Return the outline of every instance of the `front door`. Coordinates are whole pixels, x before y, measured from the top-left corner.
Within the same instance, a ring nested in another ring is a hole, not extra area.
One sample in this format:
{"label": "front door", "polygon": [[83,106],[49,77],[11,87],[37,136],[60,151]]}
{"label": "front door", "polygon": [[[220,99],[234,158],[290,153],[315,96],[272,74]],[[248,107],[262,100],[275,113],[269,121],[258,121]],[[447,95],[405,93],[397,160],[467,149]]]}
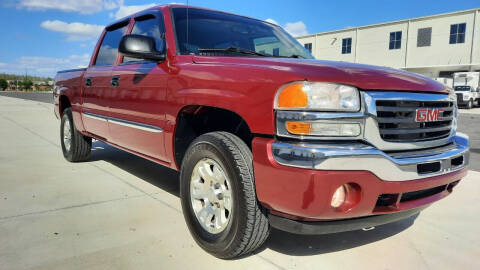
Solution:
{"label": "front door", "polygon": [[114,28],[106,30],[101,44],[94,60],[90,67],[85,72],[83,84],[84,89],[83,96],[82,116],[85,127],[88,132],[109,141],[108,119],[110,115],[109,108],[110,104],[109,99],[111,88],[111,76],[117,56],[117,51],[118,45],[123,34],[127,28],[128,22],[123,23]]}
{"label": "front door", "polygon": [[108,139],[108,127],[107,118],[109,114],[108,103],[105,97],[106,92],[109,91],[110,85],[109,81],[111,76],[112,66],[98,67],[95,66],[88,68],[84,76],[84,84],[82,113],[83,121],[85,128],[88,132],[105,139]]}
{"label": "front door", "polygon": [[[128,149],[160,160],[167,161],[164,146],[165,109],[166,89],[168,71],[167,62],[161,63],[125,57],[120,57],[120,64],[113,69],[112,78],[115,82],[110,99],[110,107],[111,117],[109,121],[109,126],[112,142]],[[163,36],[165,32],[161,12],[157,11],[151,14],[143,15],[135,19],[131,34],[144,35],[154,38],[157,46],[157,50],[163,50]]]}

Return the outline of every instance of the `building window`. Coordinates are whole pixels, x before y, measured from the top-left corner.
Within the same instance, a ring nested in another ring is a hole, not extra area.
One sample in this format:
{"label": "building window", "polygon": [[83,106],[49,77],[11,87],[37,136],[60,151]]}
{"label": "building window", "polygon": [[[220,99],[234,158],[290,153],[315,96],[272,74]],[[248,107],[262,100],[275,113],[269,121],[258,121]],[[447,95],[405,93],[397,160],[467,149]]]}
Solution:
{"label": "building window", "polygon": [[398,32],[391,32],[390,35],[389,49],[391,50],[396,49],[400,49],[401,47],[402,32],[400,31],[396,31]]}
{"label": "building window", "polygon": [[462,23],[460,24],[455,24],[451,25],[450,32],[450,44],[465,43],[465,37],[466,27],[466,23]]}
{"label": "building window", "polygon": [[273,56],[279,56],[279,48],[273,48]]}
{"label": "building window", "polygon": [[304,44],[304,46],[311,54],[312,52],[312,43],[308,43]]}
{"label": "building window", "polygon": [[351,52],[352,38],[346,38],[342,39],[342,54],[350,54]]}
{"label": "building window", "polygon": [[432,28],[430,27],[428,28],[422,28],[418,29],[417,42],[417,47],[426,47],[431,46],[431,42]]}

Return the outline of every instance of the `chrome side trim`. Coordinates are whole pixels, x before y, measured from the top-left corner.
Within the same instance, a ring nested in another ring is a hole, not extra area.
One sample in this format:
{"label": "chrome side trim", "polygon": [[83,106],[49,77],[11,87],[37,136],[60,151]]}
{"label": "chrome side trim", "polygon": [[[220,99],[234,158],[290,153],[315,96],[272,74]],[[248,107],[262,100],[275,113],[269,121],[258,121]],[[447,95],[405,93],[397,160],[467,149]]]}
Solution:
{"label": "chrome side trim", "polygon": [[[294,144],[279,142],[274,142],[272,146],[273,158],[280,164],[294,167],[318,170],[339,170],[356,171],[358,170],[369,171],[373,173],[384,181],[407,181],[441,175],[465,168],[469,162],[469,140],[467,135],[459,133],[453,138],[454,141],[451,147],[440,147],[422,155],[422,153],[415,154],[412,152],[408,152],[403,155],[398,154],[391,155],[366,144],[358,143],[316,144]],[[440,170],[433,173],[419,174],[417,165],[422,164],[434,163],[436,162],[440,163]],[[463,163],[457,166],[452,166],[452,159],[463,156]]]}
{"label": "chrome side trim", "polygon": [[154,133],[159,133],[164,132],[162,128],[151,125],[141,123],[137,122],[129,121],[117,118],[109,117],[101,115],[91,113],[83,112],[83,116],[100,121],[103,121],[109,123],[120,125],[127,127]]}
{"label": "chrome side trim", "polygon": [[107,122],[108,120],[108,118],[104,116],[96,114],[84,112],[83,113],[84,116],[95,120]]}
{"label": "chrome side trim", "polygon": [[110,123],[132,128],[150,132],[155,133],[160,133],[164,130],[158,127],[146,124],[135,122],[125,120],[116,118],[109,118],[108,121]]}

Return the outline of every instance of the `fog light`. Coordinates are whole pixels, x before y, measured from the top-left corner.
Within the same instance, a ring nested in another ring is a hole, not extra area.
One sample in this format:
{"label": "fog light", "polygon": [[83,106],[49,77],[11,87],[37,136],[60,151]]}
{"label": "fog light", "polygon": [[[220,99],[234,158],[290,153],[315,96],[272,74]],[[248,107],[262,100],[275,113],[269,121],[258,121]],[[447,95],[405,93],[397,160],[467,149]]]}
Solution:
{"label": "fog light", "polygon": [[342,185],[336,190],[332,197],[331,204],[331,205],[333,208],[337,208],[339,207],[345,202],[346,198],[346,189],[345,185]]}
{"label": "fog light", "polygon": [[351,182],[342,185],[336,189],[332,196],[331,202],[331,206],[337,211],[345,212],[349,211],[358,205],[361,199],[362,195],[361,187],[355,183]]}

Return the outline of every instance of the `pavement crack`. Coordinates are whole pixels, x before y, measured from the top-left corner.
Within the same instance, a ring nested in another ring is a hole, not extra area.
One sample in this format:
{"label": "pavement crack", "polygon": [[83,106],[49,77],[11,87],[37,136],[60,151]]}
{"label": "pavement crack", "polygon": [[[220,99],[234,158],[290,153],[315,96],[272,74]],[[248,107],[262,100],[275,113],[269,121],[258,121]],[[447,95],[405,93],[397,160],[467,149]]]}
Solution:
{"label": "pavement crack", "polygon": [[[94,167],[110,175],[119,180],[130,187],[146,195],[159,202],[173,210],[179,213],[181,213],[182,212],[167,203],[159,199],[139,188],[134,185],[131,184],[119,177],[100,167],[95,165],[96,164],[89,163],[89,165]],[[31,133],[39,137],[50,144],[58,148],[60,148],[61,147],[57,144],[44,137],[36,132],[26,127],[14,120],[4,116],[0,116],[3,118],[17,125]],[[1,216],[0,220],[2,220]]]}
{"label": "pavement crack", "polygon": [[409,245],[415,252],[420,258],[423,264],[426,268],[427,269],[431,269],[428,263],[423,254],[412,241],[408,238],[407,237],[407,241]]}
{"label": "pavement crack", "polygon": [[1,221],[22,217],[32,215],[36,215],[54,212],[71,209],[78,208],[95,205],[107,203],[135,198],[143,197],[149,194],[141,194],[143,195],[138,195],[126,197],[117,198],[108,200],[99,201],[80,204],[74,205],[58,208],[40,211],[38,211],[27,213],[16,215],[1,217],[0,216],[0,221]]}
{"label": "pavement crack", "polygon": [[261,255],[257,254],[255,256],[259,257],[259,258],[268,263],[272,265],[278,269],[282,270],[286,270],[287,269],[275,263],[269,259],[268,259]]}
{"label": "pavement crack", "polygon": [[48,139],[44,137],[38,133],[32,130],[27,127],[26,127],[14,120],[10,118],[5,116],[0,116],[3,118],[8,121],[9,121],[14,124],[17,125],[27,131],[35,135],[52,145],[53,145],[57,147],[61,147],[59,145],[54,142],[53,142]]}
{"label": "pavement crack", "polygon": [[438,226],[435,222],[433,222],[427,218],[424,218],[421,220],[418,221],[427,224],[438,231],[449,235],[455,237],[453,238],[457,238],[461,239],[466,243],[472,246],[472,247],[476,247],[476,243],[467,237],[466,237],[460,233],[455,233],[458,231],[453,230],[451,231],[441,227],[442,226]]}

